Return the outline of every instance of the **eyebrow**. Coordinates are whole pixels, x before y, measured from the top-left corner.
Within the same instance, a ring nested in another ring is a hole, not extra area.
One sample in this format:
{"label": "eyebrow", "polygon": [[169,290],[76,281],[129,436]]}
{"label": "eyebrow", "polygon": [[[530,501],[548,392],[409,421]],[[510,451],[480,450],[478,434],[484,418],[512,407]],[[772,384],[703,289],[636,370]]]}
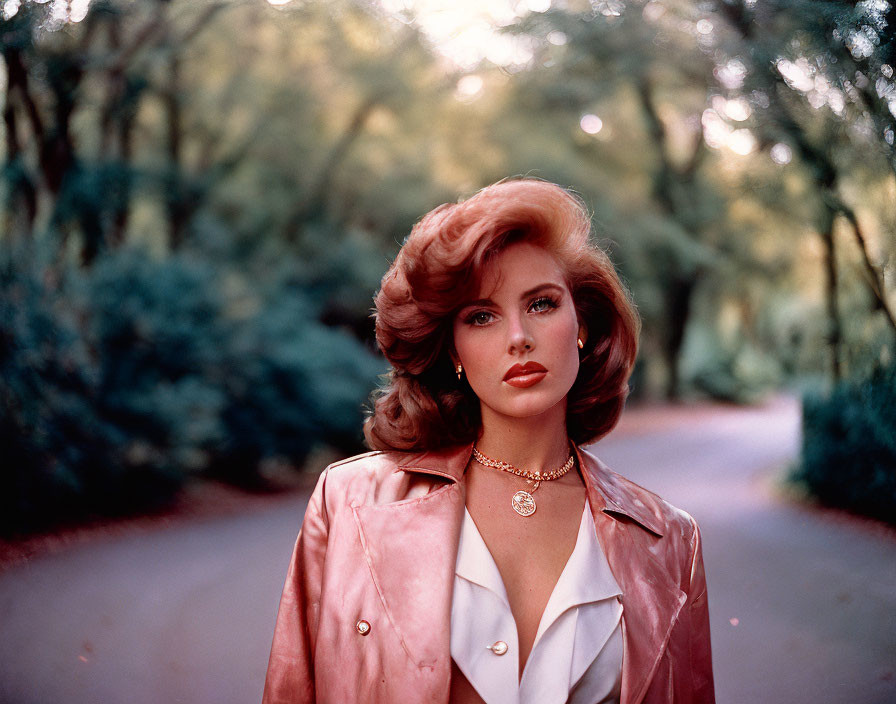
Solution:
{"label": "eyebrow", "polygon": [[[562,294],[563,288],[555,283],[545,282],[527,290],[521,294],[520,299],[524,299],[533,295],[546,289],[553,289]],[[463,307],[463,309],[470,307],[477,306],[494,305],[494,303],[491,299],[485,298],[468,302]]]}

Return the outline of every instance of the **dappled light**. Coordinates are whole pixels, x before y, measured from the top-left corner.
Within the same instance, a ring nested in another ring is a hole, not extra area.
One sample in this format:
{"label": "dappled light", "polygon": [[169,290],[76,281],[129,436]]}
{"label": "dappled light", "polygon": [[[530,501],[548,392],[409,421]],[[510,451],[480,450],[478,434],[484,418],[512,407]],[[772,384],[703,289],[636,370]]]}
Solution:
{"label": "dappled light", "polygon": [[475,75],[471,74],[462,77],[457,81],[456,92],[460,100],[471,100],[476,98],[483,90],[484,82],[482,78]]}
{"label": "dappled light", "polygon": [[770,149],[770,155],[773,160],[776,163],[780,165],[786,165],[792,160],[792,150],[788,145],[779,142]]}
{"label": "dappled light", "polygon": [[604,122],[596,115],[589,113],[590,114],[583,115],[580,121],[580,126],[582,130],[588,134],[593,135],[601,131]]}
{"label": "dappled light", "polygon": [[[714,100],[714,108],[704,111],[702,118],[704,137],[708,146],[715,148],[727,147],[736,154],[743,156],[750,154],[756,147],[756,140],[749,129],[734,129],[723,118],[719,111],[715,106],[719,104]],[[734,121],[744,121],[749,115],[745,115],[737,105],[729,112],[729,103],[722,98],[721,112]]]}
{"label": "dappled light", "polygon": [[[51,31],[60,29],[69,23],[79,23],[87,16],[91,0],[44,0],[50,9],[45,27]],[[4,20],[10,19],[16,15],[22,5],[22,0],[3,0],[0,15]]]}
{"label": "dappled light", "polygon": [[532,53],[525,38],[514,37],[500,32],[499,28],[509,26],[520,17],[530,12],[541,13],[550,9],[550,0],[529,0],[525,2],[509,0],[490,0],[486,3],[475,0],[380,0],[384,9],[405,21],[417,25],[432,43],[434,50],[462,69],[472,69],[485,59],[496,66],[523,66],[532,59]]}

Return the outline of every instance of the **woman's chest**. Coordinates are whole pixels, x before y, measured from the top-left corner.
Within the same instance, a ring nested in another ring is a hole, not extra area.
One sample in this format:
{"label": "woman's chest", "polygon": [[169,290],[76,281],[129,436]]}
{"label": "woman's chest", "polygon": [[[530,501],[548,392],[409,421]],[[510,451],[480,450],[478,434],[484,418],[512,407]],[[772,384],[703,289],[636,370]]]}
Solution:
{"label": "woman's chest", "polygon": [[552,487],[553,492],[539,491],[534,495],[537,502],[536,513],[527,517],[518,516],[511,507],[505,487],[497,491],[467,492],[467,508],[501,575],[510,609],[517,627],[519,641],[520,673],[533,646],[541,619],[553,591],[575,547],[585,502],[584,492],[574,486]]}
{"label": "woman's chest", "polygon": [[[515,592],[521,589],[531,598],[533,591],[551,591],[575,546],[585,502],[584,488],[577,478],[569,477],[571,481],[544,483],[533,493],[531,485],[515,477],[472,475],[467,485],[466,506],[500,572],[509,596],[513,599]],[[521,516],[512,507],[512,495],[519,490],[531,491],[537,509],[531,516]]]}

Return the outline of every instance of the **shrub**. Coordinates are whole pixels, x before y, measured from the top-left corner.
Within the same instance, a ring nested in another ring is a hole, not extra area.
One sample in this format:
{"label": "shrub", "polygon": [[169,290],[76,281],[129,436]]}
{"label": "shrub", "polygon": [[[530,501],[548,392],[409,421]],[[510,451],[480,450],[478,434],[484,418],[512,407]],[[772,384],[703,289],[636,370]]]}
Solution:
{"label": "shrub", "polygon": [[223,403],[222,393],[200,375],[203,343],[214,348],[215,341],[204,342],[203,320],[213,321],[216,313],[205,273],[176,260],[162,264],[130,251],[102,259],[90,271],[25,265],[11,257],[3,262],[0,280],[0,430],[4,452],[0,496],[0,532],[30,532],[55,523],[97,515],[112,515],[157,508],[170,500],[183,483],[190,458],[221,436],[216,416]]}
{"label": "shrub", "polygon": [[223,384],[227,400],[221,416],[225,429],[225,439],[215,454],[210,470],[216,475],[241,484],[251,484],[260,480],[255,471],[260,459],[279,455],[298,467],[316,444],[329,444],[350,455],[362,451],[362,404],[374,387],[378,375],[384,372],[384,364],[353,337],[340,330],[326,327],[308,316],[310,305],[302,295],[292,292],[264,305],[251,319],[234,325]]}
{"label": "shrub", "polygon": [[323,325],[315,318],[319,310],[296,288],[276,288],[248,315],[232,315],[222,284],[229,274],[208,261],[192,261],[180,253],[158,261],[140,250],[126,248],[101,255],[88,270],[23,263],[19,257],[6,257],[0,265],[0,533],[30,532],[63,521],[156,508],[172,498],[189,475],[212,472],[241,484],[259,483],[259,463],[267,457],[281,457],[298,467],[316,443],[330,443],[346,450],[361,449],[362,406],[384,365],[350,334]]}
{"label": "shrub", "polygon": [[95,397],[96,373],[67,302],[52,299],[39,281],[4,270],[0,300],[0,409],[0,437],[3,449],[0,501],[0,530],[5,533],[34,530],[50,523],[108,509],[126,511],[167,499],[180,483],[175,475],[154,469],[149,454],[131,455],[127,452],[127,434],[103,416]]}
{"label": "shrub", "polygon": [[879,367],[865,379],[846,381],[838,384],[829,395],[806,395],[803,405],[803,441],[800,465],[792,475],[792,479],[802,484],[822,503],[896,524],[896,363]]}

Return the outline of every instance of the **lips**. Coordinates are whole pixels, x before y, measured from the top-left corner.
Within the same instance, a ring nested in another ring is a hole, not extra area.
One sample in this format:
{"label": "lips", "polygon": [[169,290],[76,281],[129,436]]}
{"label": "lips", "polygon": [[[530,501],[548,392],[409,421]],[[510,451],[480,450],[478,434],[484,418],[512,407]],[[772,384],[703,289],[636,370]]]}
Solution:
{"label": "lips", "polygon": [[504,375],[503,380],[510,385],[523,388],[536,384],[544,377],[547,371],[543,366],[535,362],[528,362],[523,365],[517,364],[510,368]]}
{"label": "lips", "polygon": [[529,374],[536,372],[546,372],[547,370],[541,365],[535,362],[530,361],[523,365],[516,364],[509,369],[505,374],[503,378],[506,381],[511,378]]}

